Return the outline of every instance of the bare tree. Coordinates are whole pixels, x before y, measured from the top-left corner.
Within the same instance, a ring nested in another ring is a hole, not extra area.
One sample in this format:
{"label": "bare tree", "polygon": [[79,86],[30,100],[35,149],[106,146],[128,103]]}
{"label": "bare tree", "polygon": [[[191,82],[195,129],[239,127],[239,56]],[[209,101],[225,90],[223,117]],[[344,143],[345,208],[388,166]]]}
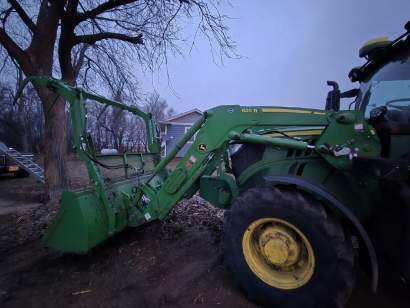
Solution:
{"label": "bare tree", "polygon": [[143,108],[146,112],[151,113],[156,121],[160,121],[175,114],[175,112],[173,108],[168,106],[168,104],[166,100],[161,98],[159,94],[157,93],[152,93],[154,94],[149,95],[145,103]]}
{"label": "bare tree", "polygon": [[[127,81],[132,74],[132,64],[136,60],[152,69],[167,62],[167,54],[180,52],[179,46],[183,39],[182,35],[183,25],[187,23],[195,23],[198,31],[206,36],[214,47],[223,55],[229,56],[234,46],[227,33],[225,22],[226,16],[219,13],[217,6],[219,1],[191,0],[40,0],[35,1],[17,0],[2,0],[0,6],[0,44],[6,52],[8,57],[27,75],[37,75],[56,76],[73,85],[77,82],[79,75],[83,85],[92,87],[90,83],[100,78],[108,80],[112,70],[121,71]],[[65,104],[63,99],[55,97],[47,88],[35,87],[42,102],[45,118],[44,154],[45,158],[45,173],[51,198],[55,197],[60,189],[68,185],[65,160],[67,142]]]}
{"label": "bare tree", "polygon": [[0,140],[13,147],[21,150],[24,152],[39,152],[42,140],[44,124],[43,118],[42,107],[37,95],[32,87],[28,87],[23,93],[18,105],[13,104],[13,100],[15,89],[9,85],[4,84],[0,82]]}
{"label": "bare tree", "polygon": [[[88,130],[91,134],[98,150],[105,148],[114,148],[122,152],[128,152],[130,151],[142,153],[146,151],[145,124],[143,120],[130,113],[117,109],[111,107],[107,108],[97,104],[91,104],[88,108],[88,118],[87,120]],[[173,109],[168,106],[167,102],[156,93],[148,95],[143,106],[139,106],[148,113],[149,111],[158,122],[174,114]],[[122,90],[118,89],[114,93],[118,93],[113,96],[114,99],[128,105],[133,105],[133,100],[129,97],[121,97]]]}

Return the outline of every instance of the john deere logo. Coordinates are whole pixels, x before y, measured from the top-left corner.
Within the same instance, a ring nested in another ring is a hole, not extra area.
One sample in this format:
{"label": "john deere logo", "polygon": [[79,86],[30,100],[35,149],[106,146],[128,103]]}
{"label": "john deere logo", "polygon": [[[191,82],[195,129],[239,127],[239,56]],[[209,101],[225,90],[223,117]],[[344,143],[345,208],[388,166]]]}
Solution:
{"label": "john deere logo", "polygon": [[205,144],[199,144],[198,146],[198,150],[201,152],[206,152],[207,148]]}

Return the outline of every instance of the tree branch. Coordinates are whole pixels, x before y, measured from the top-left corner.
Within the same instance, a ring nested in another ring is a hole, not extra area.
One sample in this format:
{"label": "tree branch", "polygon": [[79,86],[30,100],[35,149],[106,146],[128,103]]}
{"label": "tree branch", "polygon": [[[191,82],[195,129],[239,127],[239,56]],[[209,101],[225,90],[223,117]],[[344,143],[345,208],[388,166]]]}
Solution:
{"label": "tree branch", "polygon": [[58,43],[58,55],[61,73],[63,79],[74,85],[76,78],[76,72],[72,62],[72,49],[74,45],[75,31],[76,24],[74,19],[77,13],[77,8],[80,0],[69,0],[66,9],[60,21],[60,37]]}
{"label": "tree branch", "polygon": [[0,20],[4,29],[8,18],[13,10],[13,8],[11,7],[9,8],[8,9],[1,12],[0,15],[4,15],[0,18]]}
{"label": "tree branch", "polygon": [[105,12],[120,6],[132,3],[138,1],[136,0],[107,0],[109,1],[105,2],[91,10],[78,14],[76,19],[78,24],[79,23],[86,20],[90,18],[93,18]]}
{"label": "tree branch", "polygon": [[73,63],[74,75],[77,80],[77,78],[79,73],[83,65],[85,57],[85,53],[86,51],[89,47],[89,45],[85,44],[80,48],[80,49],[76,58],[76,60],[74,64]]}
{"label": "tree branch", "polygon": [[26,26],[30,29],[31,32],[34,32],[36,28],[35,24],[25,11],[16,0],[8,0],[9,3],[17,13]]}
{"label": "tree branch", "polygon": [[143,35],[139,34],[135,37],[123,34],[110,32],[103,32],[101,33],[93,34],[76,36],[74,42],[75,40],[75,44],[77,44],[82,43],[92,45],[99,41],[107,39],[114,39],[127,42],[134,44],[143,44]]}
{"label": "tree branch", "polygon": [[0,43],[5,49],[11,58],[16,60],[26,74],[28,74],[28,70],[32,69],[31,68],[30,62],[26,54],[13,40],[6,32],[3,28],[0,27]]}

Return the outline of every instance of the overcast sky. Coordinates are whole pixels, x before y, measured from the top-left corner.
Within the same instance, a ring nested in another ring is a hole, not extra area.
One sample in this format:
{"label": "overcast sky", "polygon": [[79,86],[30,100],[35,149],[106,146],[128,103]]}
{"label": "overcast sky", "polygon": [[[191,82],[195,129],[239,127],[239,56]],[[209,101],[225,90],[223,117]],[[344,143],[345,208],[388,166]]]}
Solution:
{"label": "overcast sky", "polygon": [[347,75],[351,68],[362,63],[358,56],[358,50],[365,41],[380,36],[387,36],[393,38],[404,32],[403,26],[410,18],[410,0],[240,0],[231,0],[232,7],[224,5],[220,10],[233,18],[229,23],[231,36],[238,43],[237,52],[243,56],[240,60],[225,60],[223,65],[214,63],[206,39],[199,39],[191,53],[183,58],[170,58],[168,66],[173,89],[168,84],[165,69],[154,76],[147,74],[141,76],[143,88],[148,91],[156,90],[178,113],[194,108],[205,110],[217,105],[225,104],[323,107],[327,91],[326,80],[338,80],[343,91],[353,87],[348,80]]}

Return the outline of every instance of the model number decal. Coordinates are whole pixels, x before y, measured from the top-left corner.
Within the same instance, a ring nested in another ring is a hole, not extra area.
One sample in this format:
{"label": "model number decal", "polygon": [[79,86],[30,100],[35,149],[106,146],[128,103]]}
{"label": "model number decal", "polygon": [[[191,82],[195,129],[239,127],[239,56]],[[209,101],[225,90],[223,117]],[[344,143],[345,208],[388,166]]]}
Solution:
{"label": "model number decal", "polygon": [[258,109],[256,108],[243,108],[242,107],[241,112],[248,113],[257,113],[258,111]]}

